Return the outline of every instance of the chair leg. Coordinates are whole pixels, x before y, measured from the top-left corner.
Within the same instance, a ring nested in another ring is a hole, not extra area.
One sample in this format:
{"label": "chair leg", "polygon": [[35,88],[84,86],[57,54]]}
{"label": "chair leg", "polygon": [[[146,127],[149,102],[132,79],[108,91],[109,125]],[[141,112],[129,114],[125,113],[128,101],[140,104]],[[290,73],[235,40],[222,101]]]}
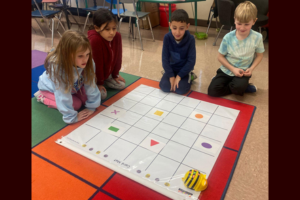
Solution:
{"label": "chair leg", "polygon": [[90,14],[92,13],[88,12],[86,20],[83,28],[82,32],[84,32],[87,22],[88,19]]}
{"label": "chair leg", "polygon": [[133,40],[135,40],[137,35],[137,31],[136,24],[133,24],[132,28],[133,27],[132,31],[133,29]]}
{"label": "chair leg", "polygon": [[155,43],[155,41],[154,37],[151,23],[149,17],[149,15],[147,16],[150,28],[153,40]]}
{"label": "chair leg", "polygon": [[132,38],[133,42],[135,39],[135,30],[134,27],[135,29],[134,25],[135,26],[132,22],[131,24]]}
{"label": "chair leg", "polygon": [[78,30],[79,28],[79,24],[70,11],[67,9],[67,11],[76,23],[78,26]]}
{"label": "chair leg", "polygon": [[36,33],[35,29],[32,27],[32,30]]}
{"label": "chair leg", "polygon": [[[62,23],[60,19],[55,15],[55,18],[59,19],[58,20],[58,22],[62,27],[65,32],[65,28]],[[58,30],[57,31],[60,36],[61,37],[63,36],[60,34]]]}
{"label": "chair leg", "polygon": [[129,17],[129,32],[128,37],[130,37],[131,29],[131,17]]}
{"label": "chair leg", "polygon": [[50,28],[50,20],[48,20],[48,25]]}
{"label": "chair leg", "polygon": [[140,40],[141,46],[142,51],[143,50],[143,46],[141,36],[139,25],[139,18],[136,18],[137,26]]}
{"label": "chair leg", "polygon": [[210,19],[209,24],[207,29],[206,34],[208,34],[208,31],[210,27],[212,19],[214,15],[213,13]]}
{"label": "chair leg", "polygon": [[38,22],[36,18],[34,18],[37,23],[39,28],[43,34],[46,39],[46,36],[42,30],[42,29]]}
{"label": "chair leg", "polygon": [[221,33],[222,29],[224,26],[225,25],[222,25],[218,34],[213,44],[213,46],[216,46],[216,42],[218,38],[220,33]]}
{"label": "chair leg", "polygon": [[119,22],[118,31],[120,34],[120,29],[123,18],[121,17]]}
{"label": "chair leg", "polygon": [[[62,12],[60,13],[58,18],[61,19],[62,13],[64,12]],[[56,30],[58,30],[59,24],[60,23],[57,23],[57,27]]]}
{"label": "chair leg", "polygon": [[[51,45],[51,49],[53,47],[54,33],[54,19],[53,18],[51,19],[52,23],[52,36]],[[49,21],[50,21],[50,20],[49,19]]]}

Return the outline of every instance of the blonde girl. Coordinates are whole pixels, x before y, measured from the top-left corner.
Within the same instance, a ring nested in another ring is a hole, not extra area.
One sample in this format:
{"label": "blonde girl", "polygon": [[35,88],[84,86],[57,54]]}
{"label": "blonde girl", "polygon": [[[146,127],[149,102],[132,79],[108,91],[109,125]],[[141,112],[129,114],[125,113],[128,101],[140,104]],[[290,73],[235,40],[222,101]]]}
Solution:
{"label": "blonde girl", "polygon": [[[38,102],[41,102],[48,106],[48,107],[58,109],[63,116],[63,121],[69,124],[80,121],[91,115],[100,104],[101,98],[99,90],[95,83],[95,66],[91,54],[91,47],[89,41],[86,36],[81,33],[82,32],[68,30],[63,34],[56,49],[49,54],[46,59],[44,65],[46,70],[39,78],[38,86],[39,90],[34,96],[36,97]],[[85,109],[78,113],[77,110],[79,110],[84,103]]]}

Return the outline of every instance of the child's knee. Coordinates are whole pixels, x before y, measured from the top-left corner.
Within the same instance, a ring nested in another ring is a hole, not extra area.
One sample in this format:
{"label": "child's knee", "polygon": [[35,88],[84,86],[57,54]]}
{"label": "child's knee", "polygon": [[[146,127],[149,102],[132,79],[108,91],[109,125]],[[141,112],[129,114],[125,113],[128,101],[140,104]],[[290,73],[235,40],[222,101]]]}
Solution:
{"label": "child's knee", "polygon": [[106,83],[107,87],[115,89],[124,89],[125,87],[125,83],[123,81],[119,81],[119,83],[118,83],[114,80],[112,79],[109,81],[104,82]]}
{"label": "child's knee", "polygon": [[216,87],[212,87],[211,84],[208,88],[208,95],[214,97],[219,97],[220,95],[219,96],[220,91],[219,93],[220,88],[219,91]]}
{"label": "child's knee", "polygon": [[176,88],[175,93],[182,95],[183,94],[187,93],[190,89],[191,88],[187,86],[185,87],[180,87]]}
{"label": "child's knee", "polygon": [[170,92],[171,86],[170,81],[164,80],[162,79],[159,84],[159,88],[160,87],[162,91],[166,92]]}
{"label": "child's knee", "polygon": [[247,85],[241,84],[236,85],[238,84],[230,84],[230,89],[233,94],[239,95],[243,95],[247,87]]}
{"label": "child's knee", "polygon": [[107,92],[103,90],[100,91],[101,95],[101,100],[102,100],[106,99],[107,95]]}
{"label": "child's knee", "polygon": [[119,88],[117,89],[124,89],[125,87],[125,83],[123,81],[119,81]]}

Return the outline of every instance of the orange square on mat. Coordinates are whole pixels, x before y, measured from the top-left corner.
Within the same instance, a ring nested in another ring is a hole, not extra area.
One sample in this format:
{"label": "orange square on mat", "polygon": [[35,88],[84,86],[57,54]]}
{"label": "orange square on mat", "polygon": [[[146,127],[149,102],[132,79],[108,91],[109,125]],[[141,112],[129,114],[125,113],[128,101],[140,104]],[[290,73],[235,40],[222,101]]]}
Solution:
{"label": "orange square on mat", "polygon": [[76,200],[87,199],[91,197],[96,191],[96,189],[87,184],[73,176],[33,154],[32,155],[32,200],[38,200],[42,199],[45,200],[50,199],[48,200],[69,199]]}
{"label": "orange square on mat", "polygon": [[104,105],[97,108],[96,112],[86,119],[77,123],[69,125],[52,136],[43,142],[32,149],[32,151],[44,157],[75,174],[89,182],[99,187],[113,174],[113,171],[85,157],[56,143],[55,141],[65,136],[96,115],[101,111],[105,109]]}

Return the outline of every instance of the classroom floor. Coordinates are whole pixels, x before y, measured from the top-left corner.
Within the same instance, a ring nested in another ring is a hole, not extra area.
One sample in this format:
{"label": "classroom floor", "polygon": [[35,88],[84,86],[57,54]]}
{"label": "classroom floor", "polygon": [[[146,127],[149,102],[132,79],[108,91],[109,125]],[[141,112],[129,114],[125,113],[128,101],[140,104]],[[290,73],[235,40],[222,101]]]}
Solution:
{"label": "classroom floor", "polygon": [[[251,199],[263,200],[268,199],[268,130],[269,99],[268,92],[269,87],[268,72],[269,57],[268,40],[264,41],[265,51],[264,56],[260,64],[256,68],[250,81],[256,85],[259,90],[254,94],[245,94],[243,97],[234,95],[227,95],[224,98],[256,106],[256,110],[245,142],[232,179],[224,200],[253,200]],[[128,23],[122,23],[120,30],[122,36],[123,50],[123,58],[121,71],[127,73],[146,78],[158,81],[161,79],[161,72],[162,68],[161,57],[163,41],[164,35],[168,32],[168,28],[158,26],[153,29],[155,40],[153,43],[150,30],[142,30],[144,52],[140,48],[139,38],[134,41],[128,37]],[[229,30],[222,30],[218,40],[216,46],[212,46],[217,34],[214,27],[208,31],[209,36],[207,40],[196,40],[196,63],[194,71],[198,77],[194,82],[191,89],[195,91],[207,94],[207,89],[213,76],[216,74],[216,70],[221,66],[217,59],[218,49],[222,39]],[[34,20],[32,20],[32,44],[31,49],[47,52],[51,49],[51,33],[46,23],[40,23],[47,38],[43,36]],[[54,46],[56,46],[60,38],[56,31],[54,38]],[[197,32],[206,32],[206,27],[197,27]],[[191,25],[189,29],[192,35],[195,31],[195,26]],[[74,25],[70,29],[78,30],[78,26]],[[81,17],[80,21],[81,23],[85,20]],[[60,26],[59,30],[63,32]],[[85,33],[88,31],[86,27]],[[81,31],[83,26],[80,26]]]}

